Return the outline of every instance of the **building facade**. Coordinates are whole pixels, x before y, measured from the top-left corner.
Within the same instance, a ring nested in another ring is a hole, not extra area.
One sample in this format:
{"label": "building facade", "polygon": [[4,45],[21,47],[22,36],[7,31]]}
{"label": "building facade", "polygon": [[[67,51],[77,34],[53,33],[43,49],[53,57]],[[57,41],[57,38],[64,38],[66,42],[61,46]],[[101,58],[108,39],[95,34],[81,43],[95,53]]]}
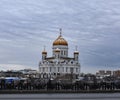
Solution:
{"label": "building facade", "polygon": [[62,34],[62,30],[60,28],[60,34],[57,39],[53,42],[52,53],[52,57],[47,57],[47,51],[44,49],[42,53],[42,59],[39,63],[39,69],[40,77],[43,78],[55,78],[59,76],[63,76],[67,74],[67,75],[71,75],[72,74],[77,76],[75,77],[78,77],[80,73],[80,68],[79,57],[79,53],[76,48],[76,51],[74,51],[72,59],[71,57],[68,57],[68,42],[63,38]]}
{"label": "building facade", "polygon": [[120,77],[120,70],[115,70],[117,71],[113,71],[113,76],[118,77]]}

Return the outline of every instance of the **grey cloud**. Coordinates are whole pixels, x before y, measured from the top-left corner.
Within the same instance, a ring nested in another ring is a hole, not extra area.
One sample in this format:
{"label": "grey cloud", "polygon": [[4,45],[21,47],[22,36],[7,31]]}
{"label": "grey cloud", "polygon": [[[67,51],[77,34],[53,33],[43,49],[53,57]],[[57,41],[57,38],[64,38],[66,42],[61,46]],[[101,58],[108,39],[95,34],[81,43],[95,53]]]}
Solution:
{"label": "grey cloud", "polygon": [[42,0],[0,0],[0,56],[1,54],[0,60],[0,64],[14,64],[18,65],[18,64],[26,66],[34,66],[38,67],[38,63],[41,58],[41,51],[43,50],[43,46],[46,45],[46,50],[48,51],[48,55],[51,56],[52,48],[52,43],[57,37],[59,33],[59,28],[63,28],[63,35],[65,39],[69,42],[69,55],[72,56],[75,49],[75,45],[78,45],[80,53],[80,60],[82,67],[82,72],[87,72],[86,68],[89,67],[94,69],[96,66],[96,70],[99,66],[102,68],[112,66],[112,68],[118,68],[120,60],[119,55],[120,48],[119,44],[120,30],[119,26],[120,26],[120,10],[119,4],[120,6],[120,1],[118,0],[80,0]]}

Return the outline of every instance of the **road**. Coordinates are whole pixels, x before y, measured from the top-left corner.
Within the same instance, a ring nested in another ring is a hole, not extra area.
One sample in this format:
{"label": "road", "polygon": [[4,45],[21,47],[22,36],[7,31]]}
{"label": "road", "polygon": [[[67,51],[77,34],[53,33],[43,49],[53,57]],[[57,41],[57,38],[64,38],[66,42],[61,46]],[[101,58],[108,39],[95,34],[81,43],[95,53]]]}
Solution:
{"label": "road", "polygon": [[120,100],[120,93],[103,93],[105,94],[101,93],[85,93],[87,94],[83,93],[74,93],[64,94],[52,93],[54,94],[48,93],[50,94],[0,94],[0,100]]}

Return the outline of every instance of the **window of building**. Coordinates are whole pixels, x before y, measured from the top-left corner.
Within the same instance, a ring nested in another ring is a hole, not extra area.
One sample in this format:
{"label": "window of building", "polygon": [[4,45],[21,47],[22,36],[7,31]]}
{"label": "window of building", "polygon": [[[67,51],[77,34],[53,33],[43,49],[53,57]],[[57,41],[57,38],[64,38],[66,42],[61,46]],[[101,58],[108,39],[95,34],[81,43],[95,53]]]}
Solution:
{"label": "window of building", "polygon": [[64,50],[64,55],[66,55],[66,52]]}
{"label": "window of building", "polygon": [[50,68],[50,73],[51,71],[51,66]]}
{"label": "window of building", "polygon": [[40,73],[41,72],[41,68],[39,68]]}
{"label": "window of building", "polygon": [[62,68],[63,70],[64,73],[64,67]]}
{"label": "window of building", "polygon": [[46,69],[46,72],[48,72],[48,66]]}
{"label": "window of building", "polygon": [[45,68],[43,68],[43,72],[45,72]]}
{"label": "window of building", "polygon": [[71,64],[73,64],[73,61],[71,61]]}
{"label": "window of building", "polygon": [[74,71],[74,69],[72,68],[70,68],[70,72],[73,73]]}
{"label": "window of building", "polygon": [[59,73],[60,69],[58,66],[58,71]]}
{"label": "window of building", "polygon": [[76,72],[78,72],[78,68],[76,68]]}
{"label": "window of building", "polygon": [[57,73],[58,77],[60,74],[61,73]]}
{"label": "window of building", "polygon": [[61,51],[61,55],[63,55],[63,51]]}
{"label": "window of building", "polygon": [[68,67],[66,67],[66,72],[68,72]]}

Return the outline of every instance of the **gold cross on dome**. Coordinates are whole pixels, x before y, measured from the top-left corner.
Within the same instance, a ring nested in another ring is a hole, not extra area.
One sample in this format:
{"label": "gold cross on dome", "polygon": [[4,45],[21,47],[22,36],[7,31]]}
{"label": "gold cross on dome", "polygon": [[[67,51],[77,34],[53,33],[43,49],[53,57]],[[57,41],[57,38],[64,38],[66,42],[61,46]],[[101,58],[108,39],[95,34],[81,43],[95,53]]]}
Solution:
{"label": "gold cross on dome", "polygon": [[44,44],[44,52],[46,48],[46,47]]}
{"label": "gold cross on dome", "polygon": [[78,48],[77,44],[75,47],[76,50],[76,52]]}
{"label": "gold cross on dome", "polygon": [[62,28],[60,28],[60,37],[62,34]]}

